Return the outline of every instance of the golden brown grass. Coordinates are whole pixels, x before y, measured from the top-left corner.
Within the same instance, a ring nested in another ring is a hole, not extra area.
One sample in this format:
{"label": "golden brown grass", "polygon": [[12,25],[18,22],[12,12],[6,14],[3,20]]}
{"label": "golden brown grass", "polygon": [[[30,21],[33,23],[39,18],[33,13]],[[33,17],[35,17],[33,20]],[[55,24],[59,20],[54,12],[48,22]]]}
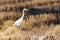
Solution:
{"label": "golden brown grass", "polygon": [[[30,28],[34,27],[32,28],[36,27],[40,27],[40,26],[45,24],[49,24],[49,22],[54,23],[55,19],[56,21],[56,16],[52,14],[42,14],[34,16],[33,15],[29,17],[30,18],[26,21],[24,20],[21,26],[23,26],[20,28],[25,29],[30,30],[28,29],[33,30]],[[52,17],[52,18],[51,19],[51,17]]]}
{"label": "golden brown grass", "polygon": [[[20,28],[12,26],[15,21],[21,17],[21,12],[16,12],[15,8],[22,8],[27,6],[29,9],[29,7],[33,7],[36,8],[34,7],[39,8],[45,8],[58,7],[60,6],[59,4],[59,0],[42,0],[44,1],[40,0],[21,0],[19,3],[18,0],[0,0],[0,40],[31,40],[32,35],[39,35],[37,36],[43,35],[44,36],[44,40],[60,40],[60,23],[59,25],[57,24],[54,25],[54,22],[55,24],[56,20],[59,20],[60,18],[60,14],[58,17],[58,19],[57,19],[56,15],[50,14],[45,14],[47,13],[43,14],[35,15],[30,15],[28,20],[28,16],[26,17],[25,15],[25,17],[20,27]],[[6,11],[7,9],[7,13]],[[13,9],[10,9],[11,8]],[[5,10],[5,11],[4,12],[4,10]]]}
{"label": "golden brown grass", "polygon": [[38,7],[36,8],[40,7],[38,8],[44,8],[45,6],[45,8],[54,6],[55,7],[60,6],[59,4],[59,0],[42,0],[44,1],[40,0],[25,0],[27,1],[23,0],[19,2],[18,0],[12,0],[14,1],[10,0],[1,0],[3,1],[0,0],[0,10],[3,11],[1,10],[6,10],[6,8],[8,12],[9,11],[11,7],[14,11],[15,7],[19,8],[18,7],[22,8],[20,7]]}
{"label": "golden brown grass", "polygon": [[[1,38],[0,38],[1,40],[4,39],[4,40],[10,40],[11,39],[11,40],[15,40],[16,39],[16,40],[25,40],[26,39],[26,40],[31,40],[32,35],[35,35],[36,34],[36,35],[41,35],[41,34],[44,34],[45,37],[44,38],[45,40],[51,40],[52,38],[50,38],[54,34],[54,40],[56,35],[54,33],[56,33],[56,32],[58,33],[60,31],[58,31],[58,27],[54,26],[54,24],[50,24],[50,26],[47,25],[47,24],[45,24],[45,22],[49,23],[49,21],[53,21],[56,20],[56,16],[52,14],[40,14],[40,15],[35,15],[35,16],[32,15],[29,17],[29,20],[26,20],[24,19],[23,23],[21,24],[20,29],[18,27],[14,27],[12,25],[13,24],[14,20],[6,20],[6,21],[4,21],[4,25],[3,26],[1,26],[2,28],[1,28],[1,33],[0,33],[1,35],[0,36]],[[56,29],[57,31],[55,31],[55,27],[56,27]],[[51,18],[51,17],[53,17]],[[24,36],[24,35],[26,35]],[[47,38],[47,37],[49,37]],[[53,22],[52,22],[53,23]],[[54,32],[53,31],[54,31]],[[58,36],[57,36],[58,37]],[[58,38],[57,38],[58,39]]]}

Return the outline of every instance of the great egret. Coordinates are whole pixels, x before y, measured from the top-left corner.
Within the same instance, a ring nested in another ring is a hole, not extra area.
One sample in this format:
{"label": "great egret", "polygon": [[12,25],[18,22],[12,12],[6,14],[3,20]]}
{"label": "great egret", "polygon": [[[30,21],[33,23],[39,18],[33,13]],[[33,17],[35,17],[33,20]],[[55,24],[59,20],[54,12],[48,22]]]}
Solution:
{"label": "great egret", "polygon": [[29,10],[24,8],[23,11],[22,17],[20,18],[15,22],[14,22],[13,26],[15,26],[19,27],[21,24],[23,20],[24,16],[25,9],[27,11]]}

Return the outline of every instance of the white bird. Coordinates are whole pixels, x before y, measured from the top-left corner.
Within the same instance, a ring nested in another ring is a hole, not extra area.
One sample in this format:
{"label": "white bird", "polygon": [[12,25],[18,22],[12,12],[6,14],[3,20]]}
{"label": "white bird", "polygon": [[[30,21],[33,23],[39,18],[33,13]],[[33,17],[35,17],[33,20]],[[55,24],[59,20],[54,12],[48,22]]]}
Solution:
{"label": "white bird", "polygon": [[15,26],[19,27],[23,21],[25,9],[27,12],[28,10],[24,8],[23,11],[22,17],[20,18],[15,22],[14,22],[13,26]]}

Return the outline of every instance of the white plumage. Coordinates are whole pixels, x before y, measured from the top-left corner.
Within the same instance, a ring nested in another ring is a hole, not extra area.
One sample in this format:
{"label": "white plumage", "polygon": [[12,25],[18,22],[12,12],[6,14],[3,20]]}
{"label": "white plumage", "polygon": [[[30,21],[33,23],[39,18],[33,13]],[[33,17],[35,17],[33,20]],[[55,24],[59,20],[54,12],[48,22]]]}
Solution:
{"label": "white plumage", "polygon": [[28,9],[23,9],[23,12],[22,17],[15,22],[14,22],[13,26],[18,26],[19,27],[23,21],[24,15],[24,11]]}

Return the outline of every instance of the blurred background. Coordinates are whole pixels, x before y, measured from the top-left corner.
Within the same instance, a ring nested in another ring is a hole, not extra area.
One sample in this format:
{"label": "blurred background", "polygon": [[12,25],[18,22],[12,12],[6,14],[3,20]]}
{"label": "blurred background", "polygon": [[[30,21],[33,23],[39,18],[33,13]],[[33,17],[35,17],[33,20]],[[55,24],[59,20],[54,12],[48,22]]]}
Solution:
{"label": "blurred background", "polygon": [[[42,39],[47,40],[59,40],[60,38],[60,0],[0,0],[0,40],[34,40],[30,38],[33,36],[31,35],[38,35],[38,36],[42,35],[45,37]],[[20,24],[20,28],[13,26],[12,26],[15,21],[19,19],[22,15],[22,11],[25,7],[26,8],[30,11],[25,12],[24,20],[23,21],[21,25]]]}

